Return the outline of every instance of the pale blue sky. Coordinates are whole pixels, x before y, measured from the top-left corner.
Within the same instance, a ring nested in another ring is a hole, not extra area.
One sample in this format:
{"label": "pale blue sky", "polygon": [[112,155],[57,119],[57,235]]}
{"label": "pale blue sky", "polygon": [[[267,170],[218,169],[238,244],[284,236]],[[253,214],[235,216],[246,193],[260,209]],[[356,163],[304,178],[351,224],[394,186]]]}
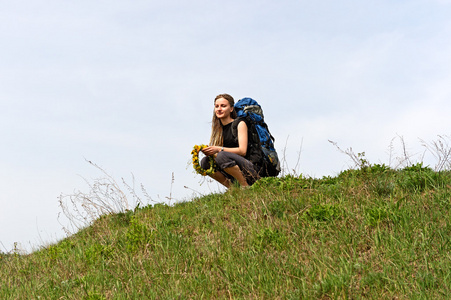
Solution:
{"label": "pale blue sky", "polygon": [[3,1],[0,5],[0,137],[0,251],[8,251],[16,241],[26,249],[65,237],[58,220],[58,196],[87,188],[81,176],[90,179],[101,175],[85,162],[85,158],[98,164],[116,178],[134,179],[144,185],[153,198],[163,200],[170,195],[172,172],[175,178],[171,195],[178,200],[190,199],[192,192],[183,186],[204,193],[221,190],[214,184],[199,186],[201,178],[193,174],[189,161],[191,146],[208,142],[213,101],[217,94],[226,92],[237,98],[252,97],[261,103],[281,157],[284,151],[290,169],[295,166],[301,144],[302,150],[298,172],[311,176],[335,175],[349,166],[350,160],[327,141],[332,139],[343,148],[351,147],[357,152],[365,152],[372,163],[388,162],[387,151],[391,140],[398,135],[404,136],[410,151],[415,154],[424,151],[418,139],[433,140],[439,134],[450,134],[451,122],[451,0],[368,1],[210,1],[36,1]]}

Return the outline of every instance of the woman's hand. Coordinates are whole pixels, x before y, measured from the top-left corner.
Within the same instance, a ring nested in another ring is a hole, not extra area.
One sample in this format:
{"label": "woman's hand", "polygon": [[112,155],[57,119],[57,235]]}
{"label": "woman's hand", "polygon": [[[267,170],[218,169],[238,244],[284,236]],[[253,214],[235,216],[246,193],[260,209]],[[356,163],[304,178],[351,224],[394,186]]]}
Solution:
{"label": "woman's hand", "polygon": [[222,147],[216,146],[209,146],[205,148],[202,151],[205,155],[210,156],[214,155],[221,151]]}

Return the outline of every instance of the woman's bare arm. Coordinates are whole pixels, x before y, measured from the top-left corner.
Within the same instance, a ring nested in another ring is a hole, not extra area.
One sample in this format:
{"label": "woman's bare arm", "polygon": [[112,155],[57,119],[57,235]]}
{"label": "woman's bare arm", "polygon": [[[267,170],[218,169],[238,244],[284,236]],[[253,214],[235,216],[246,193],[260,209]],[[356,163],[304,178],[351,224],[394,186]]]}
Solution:
{"label": "woman's bare arm", "polygon": [[218,146],[210,146],[204,149],[203,151],[205,155],[209,156],[214,155],[223,150],[228,152],[237,154],[244,157],[245,156],[247,152],[248,142],[248,129],[246,123],[242,120],[238,125],[237,132],[238,130],[238,147],[231,148]]}

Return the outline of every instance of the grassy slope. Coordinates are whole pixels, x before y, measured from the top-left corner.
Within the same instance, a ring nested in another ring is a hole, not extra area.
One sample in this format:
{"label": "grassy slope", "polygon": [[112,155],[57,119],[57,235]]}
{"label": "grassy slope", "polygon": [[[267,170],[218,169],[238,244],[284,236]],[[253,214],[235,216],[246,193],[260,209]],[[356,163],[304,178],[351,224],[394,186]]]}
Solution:
{"label": "grassy slope", "polygon": [[171,207],[163,205],[142,208],[135,211],[101,217],[91,226],[57,244],[25,256],[13,254],[0,254],[1,275],[0,299],[113,299],[222,298],[295,299],[304,298],[435,299],[442,299],[451,293],[451,227],[450,222],[451,172],[436,173],[419,165],[397,171],[376,165],[370,168],[346,171],[335,177],[316,179],[290,176],[262,180],[247,190],[234,189],[224,194],[213,194]]}

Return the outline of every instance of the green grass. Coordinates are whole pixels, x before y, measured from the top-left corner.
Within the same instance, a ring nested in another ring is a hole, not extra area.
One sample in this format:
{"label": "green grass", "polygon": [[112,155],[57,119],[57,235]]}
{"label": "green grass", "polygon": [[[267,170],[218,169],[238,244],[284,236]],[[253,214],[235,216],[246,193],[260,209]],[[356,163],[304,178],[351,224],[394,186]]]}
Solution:
{"label": "green grass", "polygon": [[337,177],[311,178],[290,176],[260,180],[252,188],[243,190],[236,188],[222,194],[213,194],[171,206],[160,204],[122,213],[102,216],[91,225],[66,239],[27,255],[12,254],[0,254],[0,299],[447,299],[451,293],[451,201],[451,171],[435,172],[420,164],[400,170],[393,170],[383,165],[376,165],[342,172]]}

